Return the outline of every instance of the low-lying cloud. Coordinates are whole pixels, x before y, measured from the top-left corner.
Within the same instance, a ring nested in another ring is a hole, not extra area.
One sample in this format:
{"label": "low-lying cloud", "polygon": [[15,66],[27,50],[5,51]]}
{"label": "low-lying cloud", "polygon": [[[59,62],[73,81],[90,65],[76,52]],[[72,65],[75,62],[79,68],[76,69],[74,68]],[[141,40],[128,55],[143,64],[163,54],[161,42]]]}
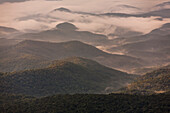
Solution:
{"label": "low-lying cloud", "polygon": [[[67,0],[45,0],[35,0],[33,1],[29,1],[17,3],[9,3],[0,5],[0,12],[1,16],[0,21],[0,25],[4,26],[13,27],[23,31],[30,29],[35,30],[44,30],[52,28],[56,26],[56,24],[63,22],[70,22],[74,24],[81,30],[85,30],[94,32],[107,34],[114,33],[116,27],[120,27],[127,28],[127,29],[139,32],[147,33],[154,29],[159,27],[165,23],[170,22],[170,20],[168,19],[164,19],[161,21],[155,18],[159,18],[157,17],[150,17],[146,18],[140,17],[118,17],[98,16],[85,14],[65,12],[58,11],[51,13],[50,12],[55,9],[57,8],[64,7],[69,9],[73,11],[74,12],[83,12],[97,14],[109,12],[117,12],[134,13],[138,13],[147,9],[149,9],[149,6],[147,6],[147,3],[153,3],[153,6],[159,3],[161,3],[160,1],[156,0],[147,1],[145,0],[141,0],[137,1],[133,0],[122,1],[118,0],[95,0],[91,1],[87,0],[71,0],[73,1]],[[164,0],[161,2],[166,1],[167,0]]]}
{"label": "low-lying cloud", "polygon": [[[23,25],[25,26],[23,27],[22,26],[18,26],[18,29],[26,29],[24,27],[27,27],[28,24],[29,26],[29,29],[46,28],[44,29],[52,28],[56,26],[56,24],[63,22],[70,22],[77,26],[80,30],[87,31],[95,32],[104,34],[108,35],[106,34],[114,33],[116,27],[120,27],[128,29],[134,31],[145,33],[147,33],[154,29],[159,27],[164,24],[168,22],[170,22],[170,19],[165,19],[162,21],[155,19],[158,17],[150,17],[146,18],[140,17],[117,17],[99,16],[85,14],[73,13],[68,12],[56,11],[57,12],[50,13],[46,15],[31,15],[24,18],[21,18],[15,21],[19,25]],[[42,26],[46,26],[47,27],[42,27]],[[32,23],[32,27],[31,25]]]}
{"label": "low-lying cloud", "polygon": [[7,2],[11,3],[18,2],[30,1],[28,0],[0,0],[0,4],[5,3],[9,3]]}

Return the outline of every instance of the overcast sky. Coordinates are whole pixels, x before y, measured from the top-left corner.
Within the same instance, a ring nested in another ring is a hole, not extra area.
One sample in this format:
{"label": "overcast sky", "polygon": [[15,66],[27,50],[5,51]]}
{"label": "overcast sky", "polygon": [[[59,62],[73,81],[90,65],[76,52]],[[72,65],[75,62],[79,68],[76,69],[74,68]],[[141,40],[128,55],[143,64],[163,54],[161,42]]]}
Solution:
{"label": "overcast sky", "polygon": [[[133,30],[133,29],[146,33],[150,31],[155,28],[156,28],[169,21],[169,19],[164,19],[164,21],[161,21],[155,20],[155,17],[147,18],[138,18],[134,17],[126,18],[101,18],[93,16],[86,16],[78,14],[73,14],[67,13],[55,12],[54,14],[50,14],[48,13],[55,9],[60,7],[64,7],[77,12],[103,13],[111,12],[124,13],[139,13],[148,11],[152,9],[152,7],[160,3],[168,1],[169,0],[29,0],[0,0],[0,12],[1,16],[0,21],[0,25],[3,26],[13,27],[18,29],[20,30],[31,29],[35,30],[48,29],[53,27],[57,24],[66,21],[71,21],[79,27],[80,29],[85,30],[90,30],[95,31],[102,28],[104,26],[110,29],[110,25],[114,25],[129,28]],[[30,18],[23,20],[19,19],[24,17],[28,17]],[[86,22],[84,21],[88,21],[88,25]],[[39,16],[34,16],[37,15]],[[148,26],[143,26],[146,25]]]}

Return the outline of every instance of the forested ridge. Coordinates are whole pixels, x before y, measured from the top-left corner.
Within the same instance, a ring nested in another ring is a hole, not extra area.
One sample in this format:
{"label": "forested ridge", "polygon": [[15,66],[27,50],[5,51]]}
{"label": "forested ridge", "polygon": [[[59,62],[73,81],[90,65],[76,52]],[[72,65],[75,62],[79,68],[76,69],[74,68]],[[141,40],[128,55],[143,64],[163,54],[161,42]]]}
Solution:
{"label": "forested ridge", "polygon": [[169,65],[167,66],[166,66],[146,74],[142,76],[137,78],[137,80],[136,80],[129,85],[124,89],[123,90],[127,93],[136,93],[134,94],[138,93],[145,94],[162,93],[169,92],[170,90],[170,65]]}
{"label": "forested ridge", "polygon": [[71,58],[54,61],[52,64],[45,68],[28,70],[16,72],[2,74],[0,77],[0,92],[7,93],[23,94],[27,95],[36,96],[46,96],[56,94],[65,94],[86,93],[107,93],[118,90],[120,88],[126,86],[126,84],[134,80],[137,76],[118,71],[104,66],[94,61],[78,57],[73,57]]}

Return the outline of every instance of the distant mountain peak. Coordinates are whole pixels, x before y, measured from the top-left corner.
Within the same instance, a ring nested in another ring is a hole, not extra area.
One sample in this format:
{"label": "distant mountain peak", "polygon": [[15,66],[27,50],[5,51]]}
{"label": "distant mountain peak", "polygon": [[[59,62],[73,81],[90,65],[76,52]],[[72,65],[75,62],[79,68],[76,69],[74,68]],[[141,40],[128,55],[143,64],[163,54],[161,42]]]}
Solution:
{"label": "distant mountain peak", "polygon": [[75,25],[68,22],[63,22],[65,23],[61,23],[56,26],[57,29],[62,30],[68,30],[66,31],[70,30],[68,31],[73,31],[78,29]]}
{"label": "distant mountain peak", "polygon": [[12,32],[16,32],[19,31],[13,28],[2,26],[0,26],[0,30],[7,30]]}
{"label": "distant mountain peak", "polygon": [[142,10],[139,8],[134,6],[128,5],[119,5],[117,6],[127,8],[133,9]]}
{"label": "distant mountain peak", "polygon": [[170,23],[167,23],[162,26],[164,28],[170,28]]}
{"label": "distant mountain peak", "polygon": [[164,2],[155,6],[156,7],[163,7],[167,5],[170,5],[170,1],[168,2]]}
{"label": "distant mountain peak", "polygon": [[68,9],[63,7],[61,7],[56,9],[55,9],[51,12],[58,11],[66,12],[70,12],[72,11]]}

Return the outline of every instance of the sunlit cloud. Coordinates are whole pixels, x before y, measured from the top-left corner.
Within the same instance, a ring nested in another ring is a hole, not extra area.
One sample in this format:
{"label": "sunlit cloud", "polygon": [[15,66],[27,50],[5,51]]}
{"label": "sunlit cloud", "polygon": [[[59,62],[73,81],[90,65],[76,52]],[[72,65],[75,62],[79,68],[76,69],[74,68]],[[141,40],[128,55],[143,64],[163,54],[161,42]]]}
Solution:
{"label": "sunlit cloud", "polygon": [[90,15],[86,15],[75,13],[71,13],[61,12],[49,13],[53,10],[57,8],[64,7],[69,9],[75,12],[101,13],[111,12],[126,13],[140,13],[150,9],[157,4],[167,1],[168,0],[149,0],[151,1],[145,0],[124,0],[126,1],[118,0],[90,0],[92,1],[86,0],[35,0],[27,1],[23,0],[23,2],[19,2],[5,3],[0,5],[0,12],[1,16],[0,21],[0,25],[4,26],[13,27],[18,29],[24,31],[28,29],[37,30],[43,30],[52,28],[56,26],[56,24],[67,21],[67,22],[71,22],[77,26],[80,30],[86,30],[94,32],[102,33],[106,34],[113,33],[116,27],[116,26],[121,27],[123,27],[132,30],[145,33],[149,32],[154,29],[159,27],[163,24],[169,22],[169,19],[163,19],[163,21],[161,21],[154,18],[158,18],[156,17],[143,18],[141,17],[130,17],[126,18],[120,17],[102,17]]}

